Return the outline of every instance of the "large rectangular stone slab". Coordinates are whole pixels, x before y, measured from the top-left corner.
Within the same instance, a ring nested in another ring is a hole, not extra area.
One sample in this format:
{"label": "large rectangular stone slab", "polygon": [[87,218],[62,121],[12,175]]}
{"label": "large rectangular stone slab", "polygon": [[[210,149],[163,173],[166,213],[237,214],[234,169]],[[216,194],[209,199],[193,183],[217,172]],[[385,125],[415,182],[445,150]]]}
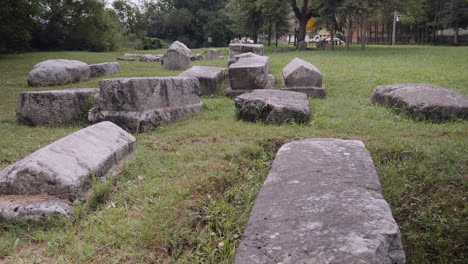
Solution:
{"label": "large rectangular stone slab", "polygon": [[226,78],[227,74],[227,68],[217,67],[197,66],[193,66],[179,75],[179,77],[194,77],[198,79],[200,83],[200,94],[205,96],[214,94],[214,93],[221,83]]}
{"label": "large rectangular stone slab", "polygon": [[82,196],[90,189],[90,181],[93,176],[100,177],[104,176],[112,170],[116,168],[133,153],[136,141],[133,136],[111,122],[102,122],[75,132],[29,155],[17,162],[0,171],[0,195],[18,195],[45,194],[73,200]]}
{"label": "large rectangular stone slab", "polygon": [[143,132],[164,123],[173,122],[188,114],[199,110],[202,106],[199,95],[200,89],[200,84],[197,78],[193,77],[150,77],[146,78],[124,78],[108,79],[100,81],[100,92],[96,99],[94,108],[90,110],[88,117],[91,122],[110,121],[122,127],[130,130]]}
{"label": "large rectangular stone slab", "polygon": [[405,263],[405,255],[402,246],[400,232],[389,207],[382,195],[381,186],[371,156],[361,141],[333,139],[308,139],[284,144],[278,152],[268,176],[257,198],[235,260],[236,264],[275,263],[361,263],[397,264]]}
{"label": "large rectangular stone slab", "polygon": [[71,123],[80,120],[86,120],[87,113],[94,103],[94,96],[99,92],[99,88],[80,88],[78,89],[55,90],[43,91],[32,91],[22,92],[19,97],[16,112],[17,121],[22,124],[31,125],[54,125]]}
{"label": "large rectangular stone slab", "polygon": [[102,63],[89,65],[90,69],[91,77],[100,77],[100,76],[116,74],[121,72],[120,66],[118,62],[104,62],[106,63]]}
{"label": "large rectangular stone slab", "polygon": [[233,90],[243,90],[264,89],[266,85],[268,80],[269,64],[269,57],[265,56],[255,56],[251,57],[241,58],[234,63],[229,66],[228,71],[230,87]]}
{"label": "large rectangular stone slab", "polygon": [[264,54],[264,46],[261,44],[240,44],[236,43],[234,44],[230,44],[229,47],[229,60],[233,60],[235,56],[239,54],[251,52],[258,55],[263,56]]}

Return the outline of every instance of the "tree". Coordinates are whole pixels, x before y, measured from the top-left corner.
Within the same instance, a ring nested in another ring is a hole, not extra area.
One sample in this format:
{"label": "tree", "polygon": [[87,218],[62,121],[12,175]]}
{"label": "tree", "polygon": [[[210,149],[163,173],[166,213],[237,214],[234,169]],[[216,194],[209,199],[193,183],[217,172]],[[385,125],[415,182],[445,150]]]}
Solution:
{"label": "tree", "polygon": [[[299,22],[298,42],[303,41],[305,40],[306,32],[306,27],[307,23],[311,17],[318,17],[317,7],[313,5],[312,1],[306,0],[302,0],[302,5],[300,9],[298,6],[298,1],[296,0],[290,0],[291,6],[295,15]],[[300,1],[299,4],[301,4]]]}
{"label": "tree", "polygon": [[468,1],[464,0],[450,0],[444,2],[444,10],[442,14],[442,21],[445,26],[454,29],[454,33],[453,42],[454,45],[459,45],[459,28],[464,28],[468,27]]}
{"label": "tree", "polygon": [[263,17],[261,1],[253,0],[230,0],[226,7],[225,11],[233,22],[231,26],[231,30],[238,35],[245,35],[249,36],[253,39],[254,43],[258,43],[258,37],[260,30],[264,24],[264,17]]}
{"label": "tree", "polygon": [[[260,0],[261,10],[263,18],[264,26],[268,33],[268,44],[270,47],[271,39],[272,34],[274,29],[275,35],[274,33],[276,41],[280,33],[281,34],[287,32],[289,28],[289,20],[288,22],[290,6],[286,1],[268,0]],[[276,42],[277,47],[277,41]]]}

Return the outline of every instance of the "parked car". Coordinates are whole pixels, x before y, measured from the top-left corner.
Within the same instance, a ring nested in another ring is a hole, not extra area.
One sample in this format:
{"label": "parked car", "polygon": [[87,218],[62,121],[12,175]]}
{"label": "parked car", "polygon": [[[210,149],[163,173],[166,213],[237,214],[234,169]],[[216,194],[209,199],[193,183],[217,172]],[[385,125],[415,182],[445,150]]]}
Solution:
{"label": "parked car", "polygon": [[[345,45],[345,42],[338,38],[333,38],[335,43],[338,45]],[[326,40],[324,41],[330,42],[331,40],[331,38],[329,37],[324,39]]]}

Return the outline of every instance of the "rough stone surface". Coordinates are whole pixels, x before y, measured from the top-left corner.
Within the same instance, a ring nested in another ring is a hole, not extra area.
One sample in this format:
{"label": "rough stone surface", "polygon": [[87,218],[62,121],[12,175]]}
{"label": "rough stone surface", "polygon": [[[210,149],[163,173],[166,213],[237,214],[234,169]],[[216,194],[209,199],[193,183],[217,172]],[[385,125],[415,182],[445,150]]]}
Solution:
{"label": "rough stone surface", "polygon": [[117,58],[117,60],[128,61],[135,61],[135,58]]}
{"label": "rough stone surface", "polygon": [[213,49],[209,49],[205,51],[205,56],[206,60],[216,60],[220,59],[219,56],[220,58],[219,54],[219,50]]}
{"label": "rough stone surface", "polygon": [[326,90],[322,83],[322,74],[315,66],[310,63],[298,58],[294,58],[283,70],[282,69],[285,88],[285,90],[301,92],[305,93],[309,96],[314,97],[326,97]]}
{"label": "rough stone surface", "polygon": [[244,53],[251,52],[258,55],[263,56],[264,52],[264,46],[260,44],[230,44],[229,47],[229,60],[230,60],[234,59],[235,55],[241,54]]}
{"label": "rough stone surface", "polygon": [[200,54],[195,54],[194,56],[193,54],[190,58],[191,61],[202,60],[203,60],[203,56]]}
{"label": "rough stone surface", "polygon": [[200,84],[200,95],[212,95],[217,89],[222,82],[222,81],[226,79],[227,73],[227,68],[216,67],[198,66],[193,66],[179,75],[179,77],[195,77],[199,80]]}
{"label": "rough stone surface", "polygon": [[74,60],[55,59],[53,60],[47,60],[39,63],[35,65],[31,71],[28,76],[28,86],[50,86],[61,85],[88,80],[90,77],[90,70],[89,66],[85,63],[80,61]]}
{"label": "rough stone surface", "polygon": [[0,171],[0,194],[12,195],[39,194],[51,195],[72,200],[82,197],[90,188],[90,181],[93,176],[102,177],[118,166],[133,152],[136,141],[134,137],[116,125],[110,122],[102,122],[75,132],[29,155],[17,162]]}
{"label": "rough stone surface", "polygon": [[140,61],[143,62],[161,62],[164,55],[162,54],[145,54],[140,57]]}
{"label": "rough stone surface", "polygon": [[124,53],[123,57],[139,57],[144,56],[142,54],[130,53]]}
{"label": "rough stone surface", "polygon": [[107,63],[102,63],[89,65],[91,74],[91,77],[97,77],[106,75],[110,75],[122,72],[120,71],[120,65],[116,62],[105,62]]}
{"label": "rough stone surface", "polygon": [[39,220],[45,218],[43,217],[58,215],[70,216],[73,212],[73,208],[70,202],[65,200],[59,199],[57,197],[42,195],[35,195],[31,196],[23,195],[7,195],[1,196],[0,194],[0,222],[4,220]]}
{"label": "rough stone surface", "polygon": [[190,67],[191,50],[184,44],[176,40],[169,48],[166,52],[163,57],[163,68],[170,70],[184,70]]}
{"label": "rough stone surface", "polygon": [[468,119],[468,97],[443,87],[427,84],[394,84],[375,87],[372,96],[373,101],[382,104],[407,112],[411,116],[417,118],[423,117],[430,120],[439,121],[459,118],[462,119]]}
{"label": "rough stone surface", "polygon": [[297,50],[301,50],[300,51],[308,49],[307,48],[307,42],[303,41],[300,41],[297,46]]}
{"label": "rough stone surface", "polygon": [[241,89],[239,90],[244,90],[263,89],[266,84],[268,79],[269,65],[269,57],[265,56],[253,56],[249,57],[241,58],[236,62],[230,65],[228,70],[229,80],[230,86],[232,90]]}
{"label": "rough stone surface", "polygon": [[291,264],[302,263],[334,263],[359,264],[364,263],[387,264],[398,264],[405,263],[405,255],[402,247],[400,231],[393,217],[389,206],[382,196],[381,187],[371,156],[361,141],[333,139],[309,139],[289,143],[282,146],[278,152],[268,176],[257,198],[235,260],[236,264],[275,263]]}
{"label": "rough stone surface", "polygon": [[239,59],[244,58],[261,57],[263,56],[261,56],[251,52],[246,52],[248,53],[242,53],[234,56],[234,58],[229,60],[228,62],[228,66],[229,66],[234,63],[238,61]]}
{"label": "rough stone surface", "polygon": [[134,131],[145,131],[158,126],[163,123],[173,122],[178,120],[187,114],[197,111],[203,107],[199,97],[200,89],[200,84],[197,78],[191,77],[154,77],[150,78],[123,78],[100,80],[100,92],[95,101],[95,107],[89,111],[88,117],[91,122],[97,122],[105,120],[113,122],[124,128]]}
{"label": "rough stone surface", "polygon": [[99,88],[80,88],[78,89],[55,90],[43,91],[36,91],[22,92],[19,97],[16,112],[17,121],[22,124],[31,125],[53,125],[70,123],[81,120],[86,120],[87,113],[94,102],[94,96],[99,92]]}
{"label": "rough stone surface", "polygon": [[281,124],[281,123],[294,121],[299,122],[305,122],[309,121],[310,115],[310,106],[306,95],[302,93],[276,90],[263,90],[255,90],[251,92],[243,94],[235,98],[235,104],[237,111],[238,118],[247,121],[261,121],[268,123]]}

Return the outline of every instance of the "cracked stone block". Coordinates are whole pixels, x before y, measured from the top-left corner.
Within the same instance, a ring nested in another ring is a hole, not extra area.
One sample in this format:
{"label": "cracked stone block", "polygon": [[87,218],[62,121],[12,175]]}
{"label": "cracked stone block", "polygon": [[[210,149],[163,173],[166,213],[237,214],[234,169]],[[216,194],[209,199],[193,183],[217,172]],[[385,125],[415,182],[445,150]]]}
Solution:
{"label": "cracked stone block", "polygon": [[243,57],[239,58],[236,62],[230,65],[228,69],[228,73],[230,88],[226,92],[227,95],[230,96],[236,95],[257,89],[264,89],[269,83],[269,57],[265,56],[259,56],[255,55],[253,56]]}
{"label": "cracked stone block", "polygon": [[393,217],[389,206],[383,197],[380,183],[371,156],[361,141],[324,138],[318,138],[291,142],[282,146],[278,152],[267,177],[257,197],[235,259],[236,264],[275,263],[361,263],[400,264],[405,263],[405,254],[402,247],[400,231]]}
{"label": "cracked stone block", "polygon": [[113,170],[121,166],[123,162],[133,154],[136,141],[133,136],[111,122],[101,122],[73,133],[38,150],[6,168],[0,172],[0,195],[27,195],[42,194],[55,196],[65,199],[74,200],[82,197],[89,190],[92,177],[103,177]]}
{"label": "cracked stone block", "polygon": [[23,220],[31,221],[40,220],[46,217],[51,216],[62,215],[67,217],[72,215],[73,211],[72,205],[69,201],[57,198],[57,197],[45,195],[0,195],[0,221]]}
{"label": "cracked stone block", "polygon": [[140,61],[143,62],[158,62],[162,61],[162,59],[164,55],[162,54],[146,54],[141,56],[140,57]]}
{"label": "cracked stone block", "polygon": [[280,124],[294,121],[299,123],[308,122],[310,118],[310,106],[306,95],[302,93],[276,90],[265,90],[255,90],[251,92],[243,94],[235,98],[235,104],[238,118],[247,121],[261,121],[267,123]]}
{"label": "cracked stone block", "polygon": [[236,55],[250,52],[256,54],[260,56],[263,56],[264,52],[264,46],[261,44],[241,44],[235,43],[229,45],[229,60],[233,60]]}
{"label": "cracked stone block", "polygon": [[55,59],[43,61],[35,65],[31,71],[28,76],[28,86],[49,86],[64,85],[70,83],[72,83],[89,80],[91,74],[89,66],[85,63],[80,61],[74,60]]}
{"label": "cracked stone block", "polygon": [[133,131],[143,132],[165,123],[175,122],[188,114],[200,110],[202,106],[199,95],[200,91],[200,83],[196,77],[150,77],[146,78],[121,78],[100,80],[100,91],[95,100],[95,105],[88,114],[88,118],[90,122],[110,121],[126,129]]}
{"label": "cracked stone block", "polygon": [[22,124],[31,125],[54,125],[71,123],[82,120],[87,120],[87,113],[92,106],[94,100],[94,96],[99,92],[99,88],[81,88],[77,89],[56,90],[42,91],[34,91],[22,92],[19,97],[16,112],[17,121]]}
{"label": "cracked stone block", "polygon": [[206,60],[216,60],[220,59],[219,50],[213,49],[207,49],[205,52],[205,56]]}
{"label": "cracked stone block", "polygon": [[176,40],[168,49],[164,55],[162,60],[163,62],[163,68],[169,70],[184,70],[190,67],[191,51],[186,45]]}
{"label": "cracked stone block", "polygon": [[91,73],[91,77],[97,77],[119,73],[121,72],[119,63],[115,62],[105,62],[107,63],[102,63],[89,65]]}
{"label": "cracked stone block", "polygon": [[453,91],[439,86],[427,84],[392,84],[375,87],[373,90],[372,100],[377,103],[389,106],[404,112],[415,118],[424,118],[429,120],[438,121],[457,119],[468,119],[468,97],[459,93]]}
{"label": "cracked stone block", "polygon": [[200,94],[205,96],[214,94],[214,93],[218,88],[222,81],[226,79],[227,73],[227,68],[216,67],[198,66],[193,66],[179,75],[179,77],[194,77],[198,79],[200,83]]}
{"label": "cracked stone block", "polygon": [[322,83],[322,74],[315,66],[310,63],[298,58],[295,58],[282,70],[284,82],[284,90],[301,92],[305,93],[309,96],[318,98],[326,96],[326,90]]}

